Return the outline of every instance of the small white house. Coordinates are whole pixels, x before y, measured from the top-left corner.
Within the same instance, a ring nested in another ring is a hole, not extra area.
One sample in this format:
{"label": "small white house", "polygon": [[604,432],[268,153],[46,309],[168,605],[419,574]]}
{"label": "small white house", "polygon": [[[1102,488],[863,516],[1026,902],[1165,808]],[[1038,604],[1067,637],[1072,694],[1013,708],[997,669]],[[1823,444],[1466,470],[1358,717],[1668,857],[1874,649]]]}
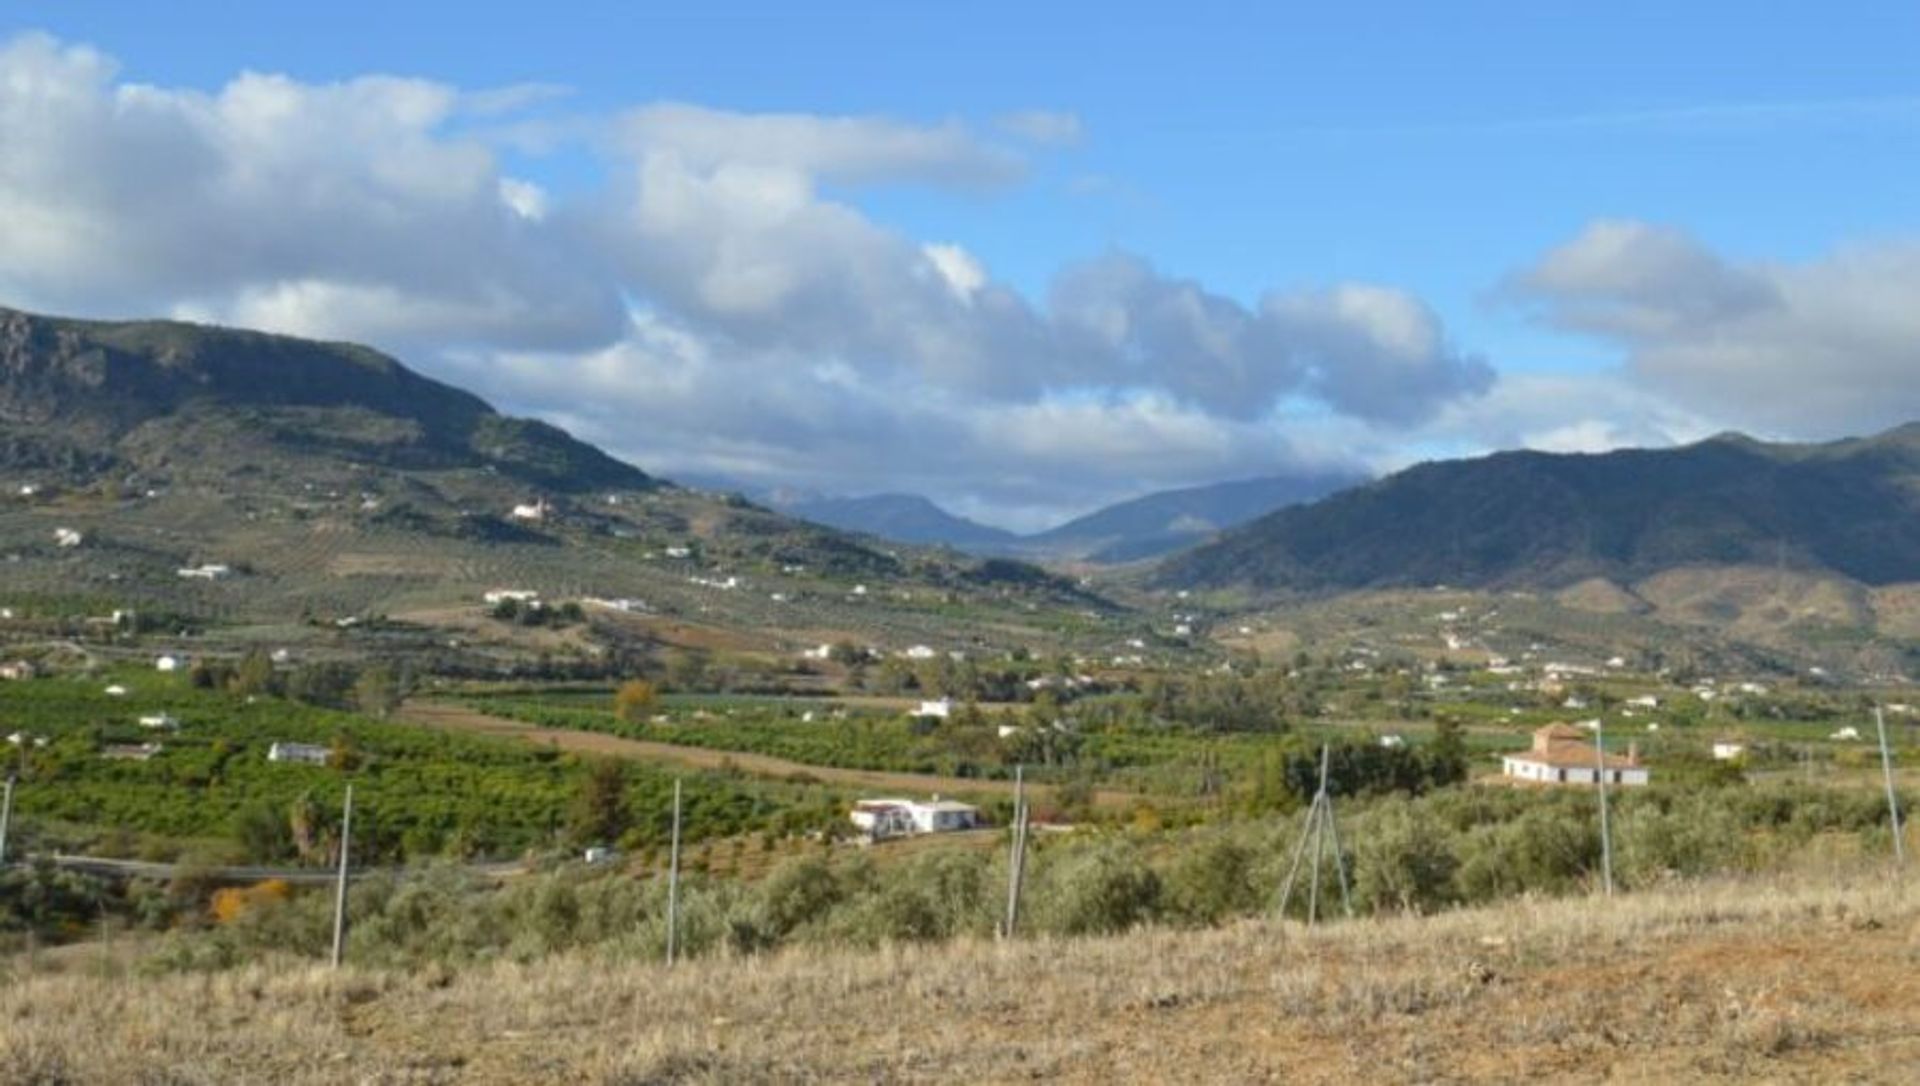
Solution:
{"label": "small white house", "polygon": [[231,575],[232,570],[229,565],[221,563],[205,563],[199,566],[179,568],[176,575],[184,579],[193,579],[211,581],[223,580]]}
{"label": "small white house", "polygon": [[177,730],[180,726],[180,720],[169,713],[162,712],[138,716],[138,723],[140,727],[151,730],[163,730],[170,731]]}
{"label": "small white house", "polygon": [[495,606],[508,601],[523,604],[538,603],[541,594],[536,590],[514,589],[494,589],[483,593],[483,601],[490,606]]}
{"label": "small white house", "polygon": [[23,660],[16,660],[0,664],[0,680],[7,680],[14,681],[32,679],[37,675],[37,668],[32,662]]}
{"label": "small white house", "polygon": [[927,717],[943,719],[950,719],[953,707],[953,702],[951,698],[943,698],[936,700],[923,700],[913,715],[921,717]]}
{"label": "small white house", "polygon": [[54,532],[55,545],[63,549],[69,549],[79,547],[84,541],[84,536],[80,531],[65,527],[57,527]]}
{"label": "small white house", "polygon": [[292,742],[273,742],[269,748],[268,757],[269,762],[293,763],[325,766],[328,762],[332,753],[329,748],[317,745]]}
{"label": "small white house", "polygon": [[107,686],[103,689],[103,693],[107,696],[112,697],[123,697],[127,695],[127,688],[119,684],[112,684]]}
{"label": "small white house", "polygon": [[552,511],[549,505],[543,498],[530,504],[517,504],[510,510],[510,518],[517,520],[535,522],[545,521],[550,515]]}
{"label": "small white house", "polygon": [[169,654],[165,654],[156,658],[154,666],[157,671],[164,672],[177,672],[183,665],[182,658]]}
{"label": "small white house", "polygon": [[890,837],[958,831],[975,828],[982,824],[979,809],[971,805],[935,797],[926,802],[897,798],[863,800],[856,802],[849,818],[869,839],[878,840]]}
{"label": "small white house", "polygon": [[1746,747],[1744,743],[1732,740],[1716,740],[1712,745],[1712,757],[1719,761],[1731,761],[1739,759],[1745,755]]}
{"label": "small white house", "polygon": [[1578,728],[1562,723],[1540,728],[1534,734],[1532,747],[1526,752],[1502,756],[1503,775],[1510,780],[1526,783],[1592,785],[1600,782],[1604,773],[1605,782],[1627,786],[1643,786],[1649,783],[1649,770],[1640,763],[1636,747],[1629,745],[1627,756],[1607,754],[1603,757]]}

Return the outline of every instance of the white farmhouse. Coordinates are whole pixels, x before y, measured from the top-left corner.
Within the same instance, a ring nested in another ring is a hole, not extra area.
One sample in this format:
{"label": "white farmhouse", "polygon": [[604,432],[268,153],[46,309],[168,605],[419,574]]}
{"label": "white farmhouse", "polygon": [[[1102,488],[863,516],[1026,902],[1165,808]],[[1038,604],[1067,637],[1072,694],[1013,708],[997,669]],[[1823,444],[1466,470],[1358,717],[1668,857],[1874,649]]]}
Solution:
{"label": "white farmhouse", "polygon": [[974,828],[982,824],[978,807],[934,796],[929,802],[900,798],[872,799],[857,801],[849,817],[854,825],[871,840],[910,835],[959,831]]}
{"label": "white farmhouse", "polygon": [[524,521],[537,522],[545,521],[550,515],[552,511],[550,506],[543,498],[530,504],[517,504],[513,506],[509,514],[511,519]]}
{"label": "white farmhouse", "polygon": [[913,715],[921,717],[927,717],[943,719],[950,719],[953,707],[953,702],[951,698],[943,698],[935,700],[925,700],[920,703],[918,708]]}
{"label": "white farmhouse", "polygon": [[509,601],[521,604],[533,604],[539,601],[540,594],[537,590],[515,589],[495,589],[486,591],[483,595],[483,601],[491,607]]}
{"label": "white farmhouse", "polygon": [[1746,752],[1745,744],[1735,740],[1716,740],[1712,746],[1712,757],[1719,761],[1731,761],[1736,760],[1744,756]]}
{"label": "white farmhouse", "polygon": [[55,544],[62,549],[68,549],[78,547],[84,542],[84,536],[80,531],[66,527],[57,527],[54,531]]}
{"label": "white farmhouse", "polygon": [[1604,771],[1606,782],[1627,786],[1643,786],[1649,783],[1649,770],[1640,763],[1636,748],[1630,745],[1626,757],[1609,754],[1602,757],[1580,729],[1560,722],[1534,732],[1532,747],[1526,752],[1502,756],[1503,774],[1509,780],[1533,783],[1594,785]]}
{"label": "white farmhouse", "polygon": [[180,726],[180,720],[169,713],[162,712],[142,715],[137,719],[140,727],[151,730],[177,730]]}
{"label": "white farmhouse", "polygon": [[904,650],[902,654],[906,658],[916,660],[931,660],[937,655],[936,651],[929,646],[922,644],[915,644]]}
{"label": "white farmhouse", "polygon": [[193,579],[211,581],[223,580],[231,575],[232,570],[229,565],[221,563],[205,563],[194,567],[184,567],[177,570],[177,575],[184,579]]}

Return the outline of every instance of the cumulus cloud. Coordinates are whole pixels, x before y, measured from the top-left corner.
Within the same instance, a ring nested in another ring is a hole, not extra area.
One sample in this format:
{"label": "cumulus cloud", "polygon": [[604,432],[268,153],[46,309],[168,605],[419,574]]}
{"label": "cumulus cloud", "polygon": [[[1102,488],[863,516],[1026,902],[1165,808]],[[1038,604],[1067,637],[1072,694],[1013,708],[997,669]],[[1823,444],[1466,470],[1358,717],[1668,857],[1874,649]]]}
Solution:
{"label": "cumulus cloud", "polygon": [[[1021,184],[1033,155],[1079,138],[1078,119],[1048,112],[999,118],[987,134],[960,122],[723,111],[680,102],[650,105],[605,118],[519,114],[564,100],[564,89],[534,85],[472,92],[431,80],[373,76],[321,84],[244,72],[213,92],[125,82],[105,55],[34,34],[0,44],[0,297],[15,304],[90,315],[164,314],[373,343],[521,409],[559,420],[656,471],[692,470],[834,490],[920,489],[977,509],[1069,508],[1161,486],[1274,472],[1314,454],[1282,432],[1304,414],[1383,434],[1402,433],[1485,396],[1494,376],[1485,361],[1454,346],[1436,313],[1404,290],[1360,282],[1275,291],[1246,302],[1119,251],[1065,266],[1038,300],[1005,284],[962,241],[914,238],[867,215],[859,199],[872,186],[914,186],[980,194]],[[561,191],[541,185],[540,158],[561,148],[599,155],[601,184]]]}
{"label": "cumulus cloud", "polygon": [[1682,231],[1634,221],[1598,221],[1511,279],[1507,290],[1553,325],[1600,338],[1624,348],[1628,373],[1689,409],[1781,436],[1824,437],[1874,430],[1920,417],[1920,243],[1894,242],[1852,247],[1798,265],[1728,261]]}
{"label": "cumulus cloud", "polygon": [[92,50],[29,34],[0,47],[0,220],[8,224],[0,256],[0,290],[21,303],[74,311],[198,315],[244,323],[271,319],[274,328],[415,346],[474,338],[525,346],[580,345],[617,334],[622,310],[614,282],[595,274],[566,230],[529,215],[532,189],[505,187],[489,149],[444,132],[462,99],[456,89],[423,80],[370,77],[320,86],[257,73],[241,74],[215,94],[114,82],[114,63]]}

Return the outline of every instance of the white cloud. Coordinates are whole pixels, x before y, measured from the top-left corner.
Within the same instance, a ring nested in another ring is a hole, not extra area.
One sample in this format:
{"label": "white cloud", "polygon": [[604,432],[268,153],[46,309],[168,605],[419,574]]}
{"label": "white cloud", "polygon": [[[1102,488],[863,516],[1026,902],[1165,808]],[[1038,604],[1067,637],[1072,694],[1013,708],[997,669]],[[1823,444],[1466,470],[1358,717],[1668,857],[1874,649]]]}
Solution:
{"label": "white cloud", "polygon": [[1079,143],[1084,136],[1084,127],[1079,117],[1071,112],[1036,109],[1008,113],[997,119],[997,127],[1013,136],[1039,146],[1058,147],[1070,146]]}
{"label": "white cloud", "polygon": [[1542,320],[1622,346],[1630,376],[1689,409],[1780,436],[1823,437],[1874,430],[1920,417],[1920,242],[1891,242],[1848,248],[1799,265],[1730,262],[1680,231],[1636,222],[1598,222],[1512,279],[1508,292],[1537,308]]}
{"label": "white cloud", "polygon": [[[40,35],[0,43],[0,299],[85,315],[165,314],[374,343],[495,397],[506,407],[563,419],[655,471],[701,470],[830,490],[921,489],[981,510],[1081,506],[1159,486],[1272,473],[1296,461],[1350,459],[1332,448],[1315,457],[1289,436],[1296,417],[1322,417],[1386,443],[1478,399],[1492,380],[1486,363],[1454,346],[1431,308],[1402,290],[1361,283],[1272,292],[1249,304],[1120,252],[1064,267],[1038,303],[998,280],[961,242],[919,240],[873,220],[857,202],[864,187],[900,184],[979,193],[1017,184],[1028,172],[1024,154],[953,121],[737,113],[684,104],[649,105],[606,120],[516,114],[558,100],[559,89],[534,86],[470,93],[435,81],[375,76],[319,85],[245,72],[213,92],[120,82],[108,57]],[[594,151],[606,173],[599,189],[550,190],[538,183],[540,158],[562,147]],[[1028,144],[1061,142],[1079,131],[1069,114],[1031,114],[999,123]],[[524,156],[505,173],[500,146]]]}
{"label": "white cloud", "polygon": [[685,169],[704,173],[747,166],[792,171],[834,183],[917,183],[966,188],[1009,184],[1025,176],[1025,162],[1014,152],[982,142],[957,121],[926,127],[877,117],[833,117],[796,113],[747,114],[678,103],[641,107],[627,115],[621,127],[625,144],[639,157],[670,153]]}

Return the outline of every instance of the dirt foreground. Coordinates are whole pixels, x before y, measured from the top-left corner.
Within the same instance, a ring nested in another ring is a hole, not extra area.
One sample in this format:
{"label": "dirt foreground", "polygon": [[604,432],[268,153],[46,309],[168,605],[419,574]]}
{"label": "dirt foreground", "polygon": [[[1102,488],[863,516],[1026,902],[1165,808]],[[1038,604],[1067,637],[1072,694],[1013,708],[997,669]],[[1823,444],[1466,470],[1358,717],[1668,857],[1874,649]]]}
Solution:
{"label": "dirt foreground", "polygon": [[1441,916],[1352,921],[1317,929],[1253,921],[1215,932],[1145,932],[1100,940],[985,943],[861,952],[799,950],[762,958],[700,960],[677,968],[591,956],[410,975],[271,963],[223,974],[170,977],[15,974],[0,988],[0,1082],[456,1083],[1061,1082],[1807,1081],[1920,1082],[1920,916],[1911,887],[1860,877],[1850,882],[1728,882],[1624,897],[1523,903]]}

